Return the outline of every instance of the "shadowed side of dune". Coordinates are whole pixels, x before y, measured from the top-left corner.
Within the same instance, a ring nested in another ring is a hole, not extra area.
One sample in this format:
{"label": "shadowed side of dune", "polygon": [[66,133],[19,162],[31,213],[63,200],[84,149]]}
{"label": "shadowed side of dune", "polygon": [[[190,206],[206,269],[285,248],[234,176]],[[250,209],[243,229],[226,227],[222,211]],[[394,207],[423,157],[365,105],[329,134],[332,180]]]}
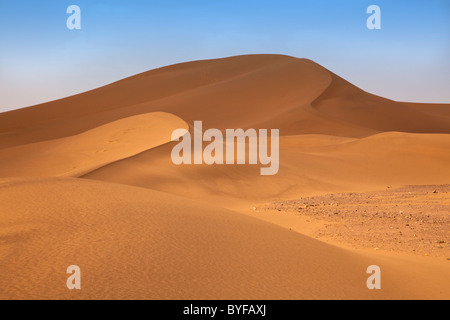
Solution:
{"label": "shadowed side of dune", "polygon": [[[332,80],[330,85],[312,104],[316,110],[331,117],[336,120],[357,124],[365,128],[373,129],[380,132],[395,131],[415,133],[450,133],[450,119],[447,117],[442,117],[444,106],[440,106],[421,104],[416,105],[408,103],[397,102],[367,93],[334,74],[330,73]],[[450,110],[450,105],[446,105],[446,110]]]}
{"label": "shadowed side of dune", "polygon": [[164,191],[196,199],[212,199],[227,207],[236,205],[236,201],[246,203],[270,201],[327,192],[372,190],[394,185],[417,184],[446,184],[450,179],[450,172],[447,167],[450,162],[450,136],[443,134],[415,134],[390,132],[359,139],[319,135],[305,135],[282,137],[280,141],[280,168],[275,176],[260,176],[261,165],[174,165],[171,159],[171,152],[175,142],[148,151],[127,159],[113,163],[84,175],[83,178],[120,183]]}

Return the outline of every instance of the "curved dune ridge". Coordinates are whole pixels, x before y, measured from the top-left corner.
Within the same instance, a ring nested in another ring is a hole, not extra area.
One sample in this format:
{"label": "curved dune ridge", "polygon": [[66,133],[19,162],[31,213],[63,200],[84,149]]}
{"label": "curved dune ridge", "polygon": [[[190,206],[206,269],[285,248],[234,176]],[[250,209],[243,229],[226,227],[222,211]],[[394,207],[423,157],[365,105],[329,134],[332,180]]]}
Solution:
{"label": "curved dune ridge", "polygon": [[[392,252],[345,249],[337,243],[326,243],[305,235],[307,226],[297,221],[291,231],[286,217],[277,212],[258,217],[256,206],[273,202],[331,193],[385,190],[387,186],[450,184],[450,105],[431,105],[396,102],[367,93],[310,60],[278,55],[249,55],[184,63],[149,71],[82,94],[43,104],[0,114],[0,299],[102,299],[113,298],[136,299],[376,299],[449,299],[450,276],[447,260]],[[181,128],[191,131],[195,120],[203,120],[203,131],[209,128],[228,129],[247,128],[280,129],[280,169],[276,176],[260,176],[260,165],[173,165],[170,153],[176,142],[171,140],[172,131]],[[374,263],[382,268],[382,290],[371,291],[366,288],[366,268]],[[66,287],[68,265],[80,265],[82,272],[82,290],[70,291]],[[443,241],[442,252],[449,252],[450,238]]]}
{"label": "curved dune ridge", "polygon": [[0,149],[0,176],[6,177],[35,176],[68,176],[75,177],[116,161],[138,154],[171,141],[172,132],[177,129],[189,129],[188,125],[182,120],[171,114],[159,112],[133,116],[115,121],[73,136],[2,149]]}
{"label": "curved dune ridge", "polygon": [[159,190],[196,199],[208,197],[228,208],[240,207],[244,204],[250,207],[252,203],[283,199],[326,192],[357,191],[370,190],[408,184],[446,184],[450,179],[450,135],[432,134],[411,134],[390,132],[359,139],[317,135],[303,135],[280,137],[280,172],[273,176],[261,176],[259,173],[260,165],[231,166],[233,165],[176,166],[171,163],[171,153],[174,143],[170,143],[159,148],[150,150],[124,160],[115,162],[84,175],[85,178],[113,182]]}

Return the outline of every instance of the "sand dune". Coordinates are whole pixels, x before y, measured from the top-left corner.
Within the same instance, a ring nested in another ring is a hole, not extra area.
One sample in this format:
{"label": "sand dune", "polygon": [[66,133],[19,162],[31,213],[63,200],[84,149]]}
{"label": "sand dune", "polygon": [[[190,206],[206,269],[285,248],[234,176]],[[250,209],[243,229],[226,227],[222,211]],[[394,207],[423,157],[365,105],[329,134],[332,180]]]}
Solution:
{"label": "sand dune", "polygon": [[249,55],[222,59],[193,62],[157,69],[122,80],[104,87],[71,97],[27,108],[4,113],[0,118],[0,147],[4,147],[53,139],[74,135],[110,122],[134,115],[158,111],[170,112],[191,124],[196,120],[202,120],[206,126],[222,129],[244,127],[263,128],[272,127],[281,129],[281,135],[306,134],[321,134],[357,137],[365,136],[381,131],[394,131],[442,133],[450,133],[450,119],[440,117],[440,110],[434,116],[432,111],[424,112],[419,108],[373,96],[358,89],[312,61],[277,55]]}
{"label": "sand dune", "polygon": [[[288,299],[313,298],[430,298],[449,293],[448,288],[441,292],[405,292],[411,285],[410,274],[402,269],[406,263],[400,260],[385,261],[358,255],[320,242],[290,231],[232,212],[149,190],[83,180],[53,178],[36,180],[2,180],[0,187],[0,200],[2,204],[0,239],[2,246],[2,270],[0,298],[44,298],[83,299],[87,298],[168,299],[202,298],[255,299],[281,298]],[[385,276],[386,287],[380,292],[369,291],[365,286],[366,268],[375,261],[383,266],[395,265]],[[82,271],[82,290],[73,293],[65,287],[66,269],[71,264],[79,265]],[[439,276],[426,272],[413,285],[439,283]],[[22,199],[34,199],[27,203]]]}
{"label": "sand dune", "polygon": [[392,131],[396,131],[416,133],[450,133],[449,119],[442,116],[442,108],[422,108],[406,103],[392,101],[384,98],[369,94],[358,88],[350,84],[336,75],[332,74],[333,80],[327,90],[316,99],[312,104],[320,113],[332,117],[333,119],[360,125],[365,128],[373,129],[381,132]]}
{"label": "sand dune", "polygon": [[17,146],[0,150],[0,177],[40,176],[67,176],[76,177],[113,162],[129,157],[171,141],[172,132],[179,128],[188,129],[188,125],[182,120],[170,114],[157,112],[153,113],[134,116],[115,121],[73,136],[31,144]]}
{"label": "sand dune", "polygon": [[[281,215],[259,216],[252,207],[279,201],[344,192],[385,191],[387,186],[450,184],[450,104],[431,105],[396,102],[366,93],[312,61],[279,55],[250,55],[221,59],[183,63],[146,72],[82,94],[31,107],[0,114],[0,299],[104,299],[108,298],[147,299],[381,299],[450,298],[448,260],[410,255],[407,246],[401,247],[403,254],[351,249],[337,243],[325,243],[312,238],[303,221]],[[174,165],[169,157],[175,142],[171,141],[171,132],[178,128],[191,129],[195,120],[202,120],[204,129],[264,128],[280,130],[280,170],[276,176],[260,176],[260,165]],[[383,270],[382,291],[371,291],[366,288],[366,267],[377,263]],[[82,291],[69,291],[65,286],[67,266],[78,264],[82,270]],[[434,213],[423,204],[429,198],[423,197],[418,215],[426,215],[432,221]],[[381,224],[377,232],[385,233]]]}
{"label": "sand dune", "polygon": [[173,144],[169,144],[111,164],[93,171],[84,176],[87,178],[132,185],[164,191],[196,199],[211,197],[228,208],[240,207],[244,205],[251,206],[252,203],[269,201],[328,192],[376,190],[388,186],[396,186],[406,184],[444,184],[450,180],[450,171],[448,167],[450,160],[450,135],[394,133],[390,132],[359,139],[346,138],[330,136],[304,135],[283,137],[280,141],[280,169],[277,175],[265,177],[259,175],[259,165],[235,166],[222,165],[205,166],[176,166],[171,162],[170,155]]}

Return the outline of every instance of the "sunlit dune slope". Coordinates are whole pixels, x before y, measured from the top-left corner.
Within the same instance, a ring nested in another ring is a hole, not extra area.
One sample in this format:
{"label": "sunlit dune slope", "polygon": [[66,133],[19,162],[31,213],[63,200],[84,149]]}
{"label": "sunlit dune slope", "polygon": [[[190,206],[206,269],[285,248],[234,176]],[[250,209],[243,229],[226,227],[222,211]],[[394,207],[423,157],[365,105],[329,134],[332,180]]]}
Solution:
{"label": "sunlit dune slope", "polygon": [[171,141],[172,131],[178,128],[188,129],[188,125],[184,121],[173,115],[166,113],[156,112],[126,118],[115,121],[73,136],[3,149],[0,149],[0,177],[39,176],[70,176],[75,177],[115,161],[123,159]]}
{"label": "sunlit dune slope", "polygon": [[[368,258],[331,246],[279,227],[219,208],[200,204],[166,194],[143,189],[92,181],[63,178],[34,180],[3,179],[0,184],[0,242],[2,249],[0,253],[0,298],[79,299],[91,298],[184,299],[210,298],[233,299],[364,298],[429,298],[445,296],[447,289],[431,290],[427,286],[436,287],[440,278],[429,272],[421,273],[426,266],[419,264],[405,270],[406,261]],[[366,288],[366,268],[376,262],[387,270],[384,275],[385,284],[382,291],[371,291]],[[69,265],[77,265],[81,268],[82,290],[69,291],[66,287],[66,270]]]}

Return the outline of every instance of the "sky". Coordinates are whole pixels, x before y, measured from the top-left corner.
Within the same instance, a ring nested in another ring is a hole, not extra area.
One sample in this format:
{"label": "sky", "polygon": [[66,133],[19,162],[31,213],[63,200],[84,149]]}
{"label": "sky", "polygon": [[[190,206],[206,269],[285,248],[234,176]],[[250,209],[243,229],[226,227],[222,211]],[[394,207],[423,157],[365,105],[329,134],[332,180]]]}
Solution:
{"label": "sky", "polygon": [[[58,99],[95,88],[135,74],[175,63],[245,54],[272,53],[311,59],[366,91],[398,101],[450,103],[450,0],[317,0],[313,1],[291,0],[105,0],[0,0],[0,112]],[[366,12],[369,5],[378,5],[381,10],[381,30],[370,30],[365,23],[370,15]],[[65,24],[70,15],[66,11],[71,4],[81,8],[81,30],[69,30]]]}

